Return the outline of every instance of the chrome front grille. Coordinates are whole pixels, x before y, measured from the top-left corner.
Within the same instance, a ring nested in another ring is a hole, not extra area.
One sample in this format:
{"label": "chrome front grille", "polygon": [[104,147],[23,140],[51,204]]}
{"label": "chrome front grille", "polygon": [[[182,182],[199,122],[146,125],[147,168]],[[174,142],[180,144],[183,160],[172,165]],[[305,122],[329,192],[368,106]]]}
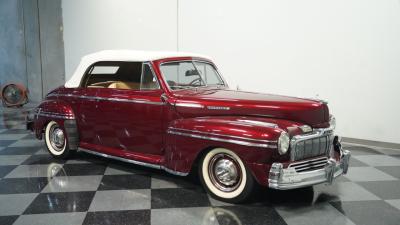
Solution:
{"label": "chrome front grille", "polygon": [[304,172],[321,169],[324,168],[327,163],[328,159],[327,157],[321,157],[323,158],[319,158],[305,161],[300,162],[296,162],[289,165],[288,168],[294,168],[298,173],[300,172]]}
{"label": "chrome front grille", "polygon": [[298,140],[294,141],[295,142],[291,144],[291,159],[292,161],[296,161],[313,157],[320,156],[329,156],[330,149],[332,144],[331,135],[323,135],[325,136],[320,136],[312,138],[302,140]]}

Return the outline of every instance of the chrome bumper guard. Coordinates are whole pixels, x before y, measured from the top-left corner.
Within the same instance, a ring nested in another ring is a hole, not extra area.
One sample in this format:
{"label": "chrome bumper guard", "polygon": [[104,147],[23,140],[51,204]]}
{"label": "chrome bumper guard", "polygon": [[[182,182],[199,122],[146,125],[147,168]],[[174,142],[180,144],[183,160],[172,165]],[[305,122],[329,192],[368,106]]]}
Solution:
{"label": "chrome bumper guard", "polygon": [[33,123],[35,115],[35,111],[34,110],[30,110],[30,112],[29,110],[25,119],[26,125],[26,129],[28,130],[33,131],[34,128],[33,127],[34,124]]}
{"label": "chrome bumper guard", "polygon": [[273,163],[269,172],[269,187],[273,189],[285,190],[299,188],[303,187],[310,186],[321,183],[326,183],[331,184],[335,178],[343,174],[347,174],[351,153],[347,150],[340,150],[340,160],[338,161],[332,158],[328,159],[328,160],[324,168],[308,171],[302,172],[298,172],[293,168],[283,168],[283,165],[280,163]]}

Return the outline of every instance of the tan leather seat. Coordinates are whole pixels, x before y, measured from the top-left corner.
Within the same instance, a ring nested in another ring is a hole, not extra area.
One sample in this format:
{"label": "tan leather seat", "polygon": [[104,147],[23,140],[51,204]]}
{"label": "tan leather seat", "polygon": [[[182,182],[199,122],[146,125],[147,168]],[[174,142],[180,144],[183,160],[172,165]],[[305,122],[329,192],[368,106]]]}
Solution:
{"label": "tan leather seat", "polygon": [[126,82],[116,81],[118,82],[114,82],[107,86],[109,87],[107,88],[127,89],[138,90],[140,90],[140,83],[130,82]]}

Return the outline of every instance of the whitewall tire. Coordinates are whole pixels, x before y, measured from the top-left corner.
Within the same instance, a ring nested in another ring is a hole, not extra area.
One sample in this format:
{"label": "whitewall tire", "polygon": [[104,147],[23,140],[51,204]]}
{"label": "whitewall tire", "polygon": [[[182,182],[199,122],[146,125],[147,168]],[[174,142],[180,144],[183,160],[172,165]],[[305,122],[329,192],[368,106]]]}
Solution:
{"label": "whitewall tire", "polygon": [[254,179],[238,155],[228,149],[220,148],[215,148],[204,155],[200,161],[199,170],[200,178],[206,190],[215,198],[225,201],[235,203],[245,201],[251,194],[254,187]]}
{"label": "whitewall tire", "polygon": [[51,155],[56,158],[64,158],[68,157],[70,151],[69,150],[68,146],[67,139],[64,129],[60,127],[58,123],[54,121],[50,121],[47,125],[45,131],[45,143],[48,150]]}

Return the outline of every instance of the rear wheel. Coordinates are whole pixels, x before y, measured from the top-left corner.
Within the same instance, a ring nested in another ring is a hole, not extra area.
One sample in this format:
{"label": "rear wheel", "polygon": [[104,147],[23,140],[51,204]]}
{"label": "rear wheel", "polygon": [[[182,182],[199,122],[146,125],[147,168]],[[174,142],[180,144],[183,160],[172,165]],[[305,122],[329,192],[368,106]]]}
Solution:
{"label": "rear wheel", "polygon": [[69,156],[70,152],[66,138],[66,135],[62,127],[60,127],[58,123],[54,121],[52,121],[47,124],[45,131],[45,142],[48,150],[51,155],[56,158],[66,158]]}
{"label": "rear wheel", "polygon": [[236,203],[244,201],[250,196],[254,188],[254,178],[245,166],[241,159],[233,152],[227,149],[219,148],[215,148],[209,152],[201,159],[199,169],[200,178],[204,187],[214,198],[228,202]]}

